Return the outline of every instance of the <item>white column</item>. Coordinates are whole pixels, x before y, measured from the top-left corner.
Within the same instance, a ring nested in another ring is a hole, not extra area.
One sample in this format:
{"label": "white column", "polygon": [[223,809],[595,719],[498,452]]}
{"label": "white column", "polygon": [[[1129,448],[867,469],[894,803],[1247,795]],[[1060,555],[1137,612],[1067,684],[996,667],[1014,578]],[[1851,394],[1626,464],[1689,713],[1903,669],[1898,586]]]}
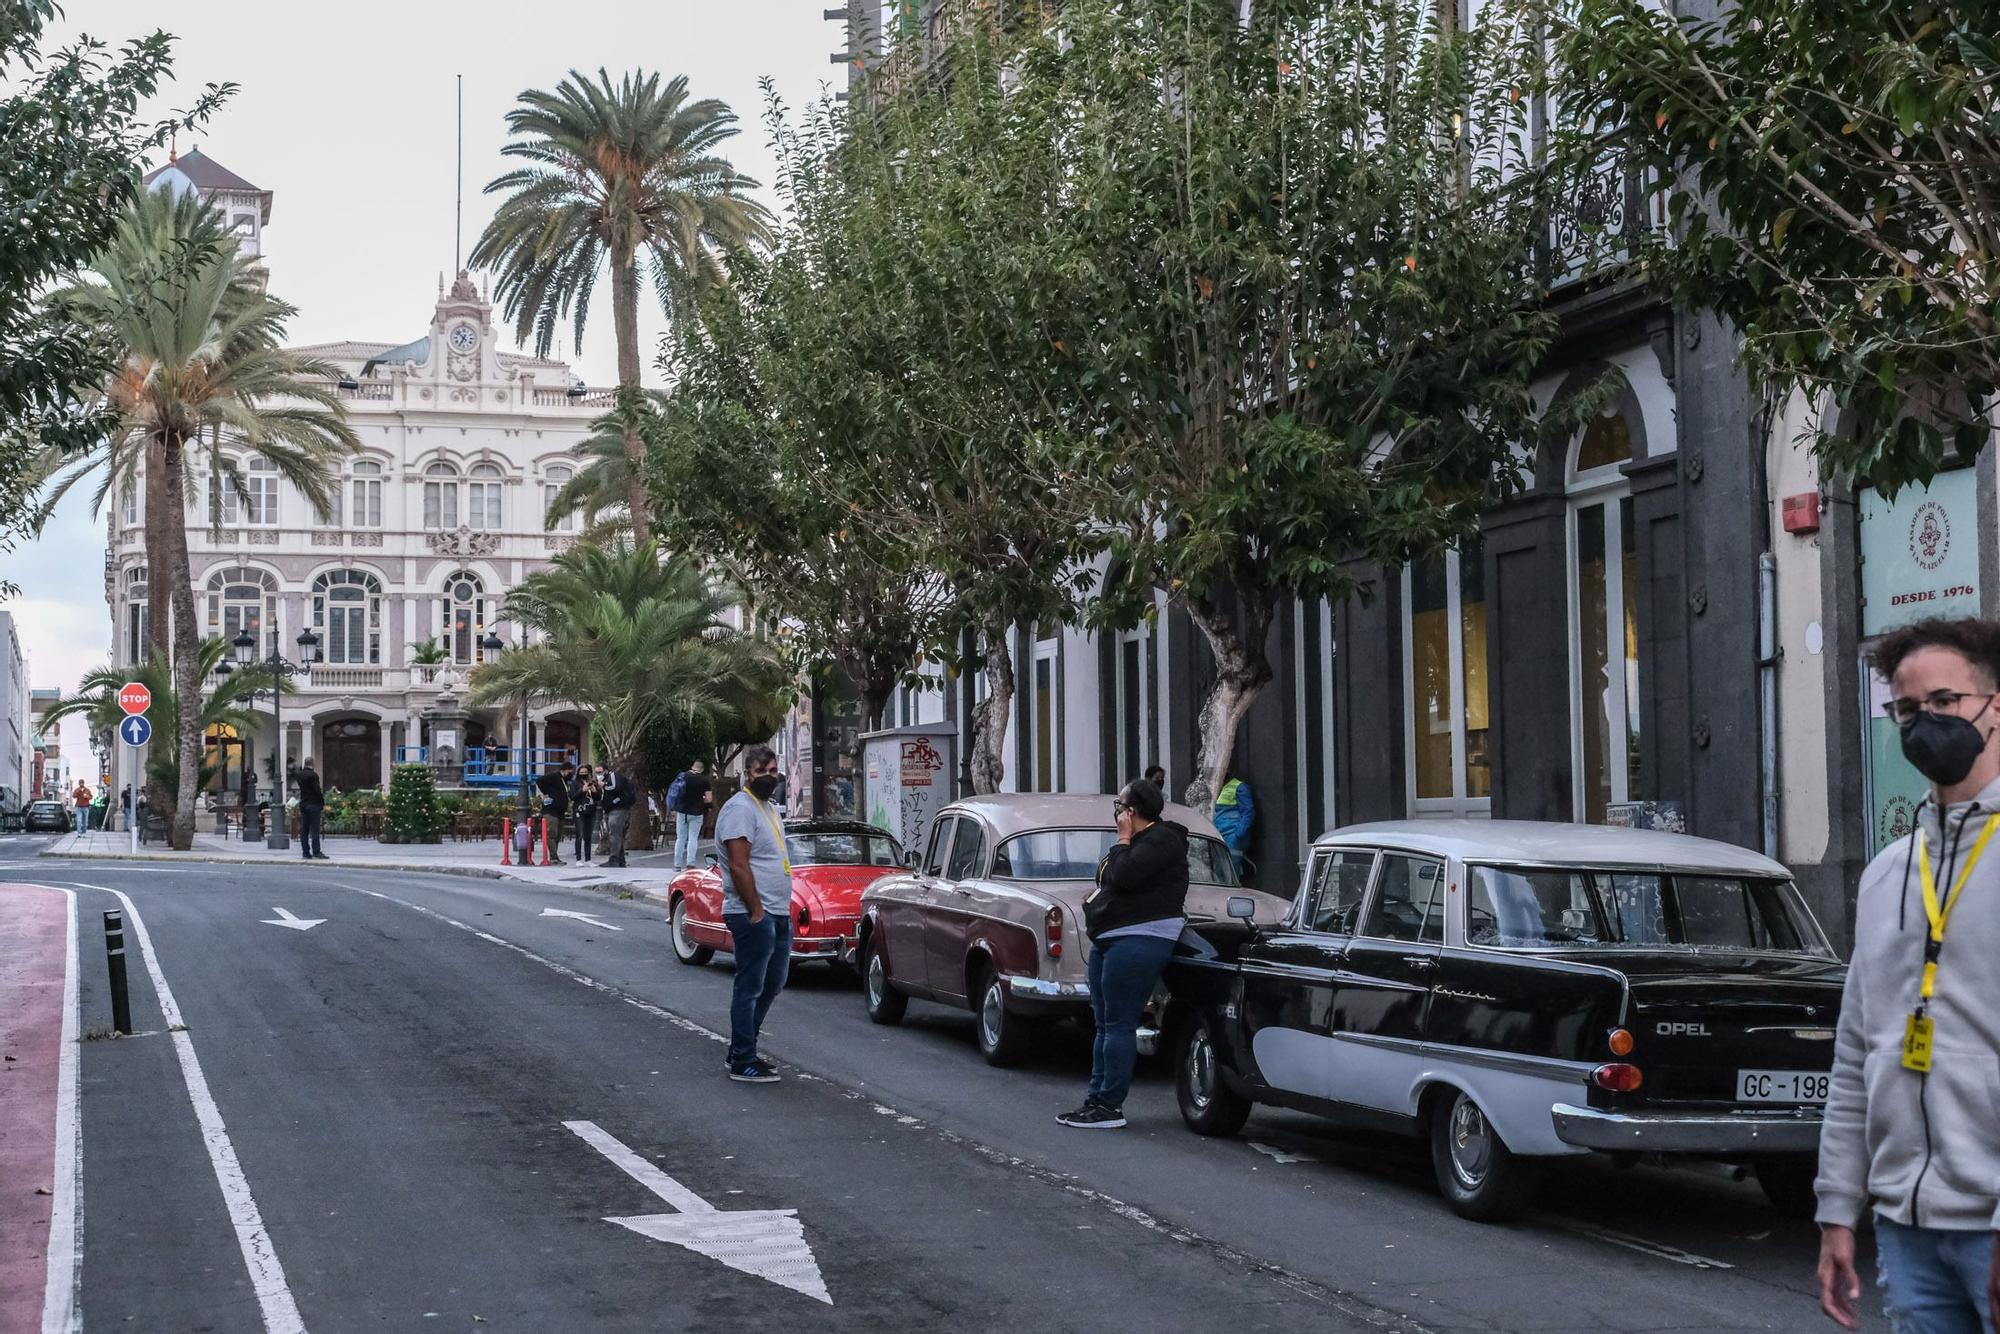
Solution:
{"label": "white column", "polygon": [[399,596],[403,612],[405,658],[407,662],[408,651],[416,645],[418,636],[416,618],[417,600],[415,596],[407,593]]}
{"label": "white column", "polygon": [[392,727],[389,720],[384,719],[379,722],[379,742],[378,747],[380,786],[386,797],[390,785],[393,749]]}

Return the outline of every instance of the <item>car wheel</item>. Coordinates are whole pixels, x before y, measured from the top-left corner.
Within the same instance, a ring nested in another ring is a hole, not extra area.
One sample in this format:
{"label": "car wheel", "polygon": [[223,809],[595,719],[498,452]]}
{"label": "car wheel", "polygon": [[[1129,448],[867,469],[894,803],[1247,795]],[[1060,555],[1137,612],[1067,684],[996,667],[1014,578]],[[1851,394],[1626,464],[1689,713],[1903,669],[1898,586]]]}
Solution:
{"label": "car wheel", "polygon": [[687,909],[685,897],[677,897],[673,901],[670,911],[670,923],[673,948],[678,961],[684,965],[699,966],[707,965],[713,959],[715,951],[710,947],[698,944],[689,937],[686,924]]}
{"label": "car wheel", "polygon": [[1180,1027],[1174,1053],[1177,1101],[1186,1126],[1203,1136],[1230,1136],[1239,1132],[1251,1112],[1251,1102],[1227,1086],[1206,1015],[1196,1014]]}
{"label": "car wheel", "polygon": [[1434,1171],[1441,1191],[1455,1212],[1473,1221],[1501,1221],[1519,1216],[1531,1203],[1540,1172],[1538,1162],[1516,1155],[1507,1148],[1479,1105],[1464,1092],[1454,1090],[1439,1106],[1431,1120],[1430,1135]]}
{"label": "car wheel", "polygon": [[871,936],[864,950],[863,981],[864,1000],[869,1018],[877,1024],[894,1025],[901,1022],[907,1010],[908,997],[896,990],[888,975],[886,964],[877,940]]}
{"label": "car wheel", "polygon": [[984,975],[978,993],[975,1028],[979,1049],[990,1066],[1003,1067],[1017,1064],[1032,1043],[1032,1022],[1007,1009],[1005,979],[989,969]]}
{"label": "car wheel", "polygon": [[1817,1210],[1817,1198],[1814,1184],[1817,1171],[1816,1157],[1812,1155],[1783,1155],[1758,1158],[1753,1165],[1756,1179],[1767,1199],[1778,1213],[1789,1219],[1807,1220],[1814,1217]]}

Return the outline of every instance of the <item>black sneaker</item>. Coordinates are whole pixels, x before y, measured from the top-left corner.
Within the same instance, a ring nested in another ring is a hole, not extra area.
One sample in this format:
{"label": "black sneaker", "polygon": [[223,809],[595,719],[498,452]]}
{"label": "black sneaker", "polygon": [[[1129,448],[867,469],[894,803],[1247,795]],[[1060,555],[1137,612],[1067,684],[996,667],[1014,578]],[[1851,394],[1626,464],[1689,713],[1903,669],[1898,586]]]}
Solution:
{"label": "black sneaker", "polygon": [[312,856],[312,860],[331,860],[326,854],[316,852]]}
{"label": "black sneaker", "polygon": [[780,1077],[761,1062],[754,1059],[744,1065],[730,1069],[729,1078],[733,1081],[766,1084],[779,1082]]}
{"label": "black sneaker", "polygon": [[1128,1124],[1121,1110],[1104,1107],[1087,1101],[1083,1106],[1074,1111],[1060,1115],[1056,1119],[1058,1123],[1072,1128],[1087,1129],[1108,1129],[1123,1128]]}

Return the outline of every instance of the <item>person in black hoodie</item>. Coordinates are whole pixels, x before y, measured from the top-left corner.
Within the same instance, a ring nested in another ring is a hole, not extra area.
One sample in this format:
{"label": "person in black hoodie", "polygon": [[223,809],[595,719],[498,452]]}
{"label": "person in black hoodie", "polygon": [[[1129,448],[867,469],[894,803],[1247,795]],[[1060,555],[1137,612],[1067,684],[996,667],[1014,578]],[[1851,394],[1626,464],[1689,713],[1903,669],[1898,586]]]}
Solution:
{"label": "person in black hoodie", "polygon": [[575,859],[580,862],[592,861],[596,820],[600,793],[596,779],[589,764],[584,764],[577,771],[570,784],[569,795],[575,830]]}
{"label": "person in black hoodie", "polygon": [[570,808],[569,789],[574,773],[567,764],[558,769],[547,769],[534,780],[540,799],[542,814],[551,827],[546,835],[546,846],[552,850],[548,854],[548,865],[563,865],[559,852],[562,842],[562,823]]}
{"label": "person in black hoodie", "polygon": [[321,780],[315,771],[313,761],[309,758],[303,761],[296,775],[300,818],[300,848],[302,859],[328,860],[320,846],[323,809],[325,802]]}
{"label": "person in black hoodie", "polygon": [[1185,924],[1184,912],[1189,880],[1187,831],[1180,824],[1162,819],[1164,799],[1159,787],[1141,778],[1130,783],[1113,802],[1119,837],[1098,868],[1097,887],[1085,901],[1085,929],[1093,946],[1087,970],[1095,1027],[1091,1080],[1082,1106],[1057,1118],[1062,1125],[1086,1129],[1115,1129],[1127,1125],[1122,1109],[1136,1065],[1138,1025]]}

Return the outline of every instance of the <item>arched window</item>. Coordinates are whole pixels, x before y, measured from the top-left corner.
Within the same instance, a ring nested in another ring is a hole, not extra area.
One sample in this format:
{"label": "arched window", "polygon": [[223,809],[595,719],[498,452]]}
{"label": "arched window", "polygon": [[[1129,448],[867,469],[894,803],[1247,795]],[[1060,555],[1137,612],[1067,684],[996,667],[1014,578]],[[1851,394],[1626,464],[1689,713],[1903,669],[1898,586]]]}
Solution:
{"label": "arched window", "polygon": [[1632,422],[1615,409],[1591,421],[1575,445],[1568,470],[1570,567],[1569,600],[1574,652],[1571,665],[1576,816],[1585,822],[1604,822],[1611,806],[1644,800],[1641,674],[1638,648],[1639,592],[1636,525],[1633,499],[1621,465],[1634,458]]}
{"label": "arched window", "polygon": [[[557,465],[546,469],[544,487],[544,519],[546,524],[556,497],[563,487],[569,483],[575,474],[569,466]],[[568,512],[555,519],[551,530],[559,532],[573,531],[575,526],[575,512]]]}
{"label": "arched window", "polygon": [[462,666],[484,662],[484,654],[478,645],[492,607],[479,577],[462,569],[446,580],[444,601],[446,635],[454,661]]}
{"label": "arched window", "polygon": [[234,482],[226,477],[222,479],[222,521],[227,526],[248,526],[275,527],[279,522],[279,479],[275,465],[268,459],[257,457],[245,462]]}
{"label": "arched window", "polygon": [[503,474],[497,466],[483,462],[471,468],[470,479],[467,484],[468,526],[477,531],[497,531],[503,528],[502,505]]}
{"label": "arched window", "polygon": [[317,577],[312,586],[312,624],[320,638],[325,662],[330,665],[379,665],[381,661],[381,638],[382,602],[380,582],[371,574],[352,569],[331,571]]}
{"label": "arched window", "polygon": [[147,567],[135,566],[127,570],[125,575],[126,621],[126,660],[128,664],[141,662],[146,657],[149,628],[148,605],[149,592]]}
{"label": "arched window", "polygon": [[206,591],[207,613],[207,635],[233,640],[241,631],[248,630],[258,641],[258,656],[264,656],[277,650],[276,608],[277,581],[271,574],[253,568],[237,566],[216,571],[208,581]]}
{"label": "arched window", "polygon": [[426,468],[423,488],[424,498],[424,526],[428,529],[451,529],[459,526],[459,484],[457,471],[451,464],[440,462]]}
{"label": "arched window", "polygon": [[377,462],[362,459],[351,466],[350,494],[351,506],[350,523],[355,527],[376,528],[382,526],[383,466]]}

